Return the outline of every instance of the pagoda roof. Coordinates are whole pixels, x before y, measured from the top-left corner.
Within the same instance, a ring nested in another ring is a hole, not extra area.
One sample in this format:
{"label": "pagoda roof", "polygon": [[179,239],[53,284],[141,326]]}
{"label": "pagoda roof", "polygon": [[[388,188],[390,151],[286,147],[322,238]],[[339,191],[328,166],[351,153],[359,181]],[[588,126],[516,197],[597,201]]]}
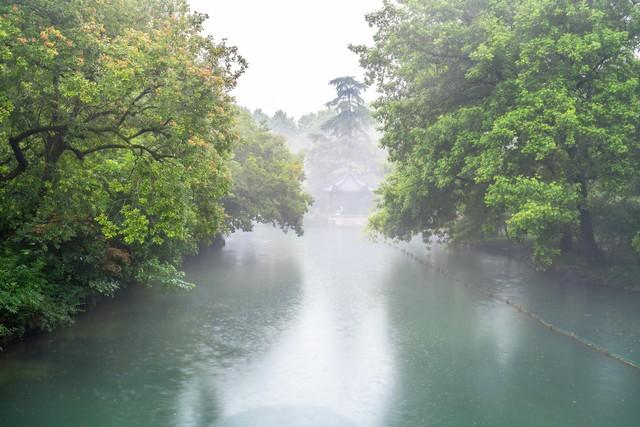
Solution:
{"label": "pagoda roof", "polygon": [[371,192],[374,188],[369,187],[366,183],[356,176],[350,171],[349,171],[333,184],[329,186],[324,188],[324,191],[330,192],[351,193]]}

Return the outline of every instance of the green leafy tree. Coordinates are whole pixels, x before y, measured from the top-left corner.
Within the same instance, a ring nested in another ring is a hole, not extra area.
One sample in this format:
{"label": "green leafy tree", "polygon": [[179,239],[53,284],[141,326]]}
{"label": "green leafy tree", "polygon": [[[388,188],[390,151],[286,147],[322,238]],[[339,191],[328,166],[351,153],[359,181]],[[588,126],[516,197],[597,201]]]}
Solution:
{"label": "green leafy tree", "polygon": [[0,86],[7,101],[8,116],[2,122],[2,130],[6,143],[2,153],[5,172],[0,177],[0,181],[11,181],[32,166],[44,165],[43,179],[51,180],[61,155],[68,153],[80,160],[103,150],[126,150],[160,160],[178,156],[189,147],[188,140],[195,135],[203,135],[222,150],[230,144],[229,135],[212,133],[216,120],[230,120],[223,114],[209,116],[208,111],[229,102],[226,90],[234,85],[237,74],[229,69],[237,59],[234,49],[214,43],[210,38],[201,35],[204,15],[187,13],[186,3],[178,1],[133,1],[106,6],[85,2],[59,3],[35,0],[5,3],[2,10],[3,22],[10,27],[5,44],[10,46],[3,65],[5,71],[0,78]]}
{"label": "green leafy tree", "polygon": [[66,1],[26,0],[4,2],[0,7],[0,239],[0,336],[17,336],[32,328],[49,329],[68,320],[91,300],[111,294],[126,283],[160,284],[168,288],[190,288],[179,268],[182,256],[196,251],[199,242],[208,242],[227,228],[222,199],[230,189],[228,161],[231,144],[238,139],[234,127],[236,111],[229,93],[245,64],[235,51],[203,34],[205,16],[190,12],[185,0]]}
{"label": "green leafy tree", "polygon": [[282,136],[274,134],[255,123],[247,112],[240,111],[237,129],[240,139],[233,149],[233,157],[230,163],[233,184],[230,193],[224,200],[224,205],[229,218],[230,230],[251,231],[254,222],[273,224],[280,227],[285,231],[292,229],[300,236],[303,232],[303,216],[307,211],[311,202],[311,197],[302,191],[302,183],[304,176],[303,160],[301,156],[294,156],[288,149]]}
{"label": "green leafy tree", "polygon": [[[603,198],[612,201],[635,196],[631,183],[637,175],[640,106],[638,73],[639,9],[634,2],[538,0],[516,1],[459,1],[422,0],[406,2],[390,2],[367,19],[377,30],[374,47],[353,46],[382,96],[376,103],[377,116],[384,130],[383,142],[395,164],[395,171],[381,189],[382,207],[371,223],[386,235],[405,238],[417,233],[455,237],[460,222],[472,223],[477,234],[488,236],[504,228],[510,236],[533,241],[535,258],[542,267],[549,265],[562,248],[577,236],[579,249],[592,264],[603,264],[604,258],[593,216],[594,205]],[[624,237],[629,245],[635,232]]]}

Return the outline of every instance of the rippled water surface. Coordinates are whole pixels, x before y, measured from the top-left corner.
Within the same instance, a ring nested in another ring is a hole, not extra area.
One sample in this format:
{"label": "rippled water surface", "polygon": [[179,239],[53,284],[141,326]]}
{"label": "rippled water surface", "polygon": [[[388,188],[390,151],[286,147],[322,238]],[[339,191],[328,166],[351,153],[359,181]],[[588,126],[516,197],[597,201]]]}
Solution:
{"label": "rippled water surface", "polygon": [[[260,227],[255,233],[233,235],[222,252],[202,256],[185,267],[198,288],[186,294],[165,294],[137,287],[83,316],[71,328],[29,340],[0,355],[0,426],[564,426],[640,426],[640,373],[545,329],[508,306],[485,297],[435,273],[382,243],[371,243],[359,230],[347,228],[309,228],[303,238]],[[640,295],[555,282],[503,257],[462,252],[451,254],[436,248],[425,255],[476,285],[511,298],[553,322],[629,358],[640,360]],[[416,242],[413,250],[424,251]]]}

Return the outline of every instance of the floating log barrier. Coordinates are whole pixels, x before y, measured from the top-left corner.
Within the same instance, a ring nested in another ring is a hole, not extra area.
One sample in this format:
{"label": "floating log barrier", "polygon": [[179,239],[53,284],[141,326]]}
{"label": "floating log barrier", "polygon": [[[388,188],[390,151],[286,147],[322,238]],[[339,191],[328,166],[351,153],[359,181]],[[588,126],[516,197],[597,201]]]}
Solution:
{"label": "floating log barrier", "polygon": [[490,291],[478,288],[454,274],[448,269],[441,266],[434,266],[432,262],[392,242],[386,241],[385,243],[391,247],[403,253],[413,260],[418,262],[424,265],[446,277],[451,278],[454,282],[461,283],[464,287],[491,299],[501,302],[513,308],[547,329],[557,334],[565,337],[590,350],[612,359],[626,366],[640,370],[640,363],[629,359],[621,355],[614,353],[607,349],[589,340],[574,333],[554,325],[535,313],[529,310],[522,305],[500,296]]}

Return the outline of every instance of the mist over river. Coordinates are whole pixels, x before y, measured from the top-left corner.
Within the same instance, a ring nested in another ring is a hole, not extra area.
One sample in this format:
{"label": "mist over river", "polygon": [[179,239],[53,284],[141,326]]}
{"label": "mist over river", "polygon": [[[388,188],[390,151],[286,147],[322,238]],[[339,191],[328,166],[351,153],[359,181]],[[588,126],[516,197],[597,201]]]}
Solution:
{"label": "mist over river", "polygon": [[[187,278],[199,285],[191,292],[168,294],[136,286],[80,317],[72,327],[29,339],[0,354],[0,426],[25,426],[410,426],[640,426],[640,373],[544,328],[504,303],[487,298],[418,263],[381,242],[372,242],[357,228],[308,227],[302,238],[260,225],[255,232],[232,234],[223,250],[200,256],[186,264]],[[489,289],[523,305],[552,322],[630,359],[640,360],[640,294],[557,282],[505,257],[433,247],[425,256],[481,289]],[[418,242],[412,242],[413,251],[426,253]]]}

